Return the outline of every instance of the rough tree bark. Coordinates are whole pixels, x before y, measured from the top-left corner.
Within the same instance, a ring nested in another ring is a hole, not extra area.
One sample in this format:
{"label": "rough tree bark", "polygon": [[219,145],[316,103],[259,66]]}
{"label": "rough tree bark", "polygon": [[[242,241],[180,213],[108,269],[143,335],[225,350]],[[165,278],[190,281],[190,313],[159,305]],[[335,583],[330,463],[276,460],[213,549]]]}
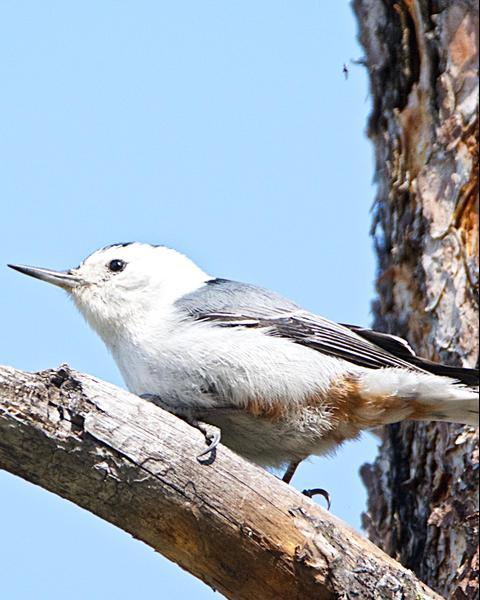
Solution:
{"label": "rough tree bark", "polygon": [[[478,358],[478,2],[469,0],[354,0],[374,104],[367,131],[375,146],[378,191],[374,211],[374,237],[379,260],[374,327],[406,338],[421,355],[448,363],[474,366]],[[440,424],[404,424],[387,428],[378,460],[362,470],[369,493],[368,511],[364,519],[370,538],[447,598],[476,598],[478,593],[478,450],[476,433],[472,429]]]}
{"label": "rough tree bark", "polygon": [[199,464],[194,456],[205,446],[203,436],[179,419],[148,402],[106,383],[64,368],[37,374],[30,374],[0,366],[0,467],[49,489],[117,525],[148,544],[230,598],[250,600],[365,598],[388,600],[439,600],[439,596],[418,581],[413,574],[313,502],[262,469],[243,460],[221,445],[215,458]]}

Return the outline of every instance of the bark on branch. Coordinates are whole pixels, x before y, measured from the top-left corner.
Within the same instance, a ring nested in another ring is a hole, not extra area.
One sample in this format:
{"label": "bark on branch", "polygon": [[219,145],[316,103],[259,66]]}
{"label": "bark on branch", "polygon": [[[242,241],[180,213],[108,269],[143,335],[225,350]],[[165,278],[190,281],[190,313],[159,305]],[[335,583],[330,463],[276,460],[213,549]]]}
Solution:
{"label": "bark on branch", "polygon": [[414,575],[337,519],[281,481],[221,446],[214,460],[199,464],[195,456],[204,446],[202,435],[177,418],[150,403],[111,385],[63,367],[35,374],[0,366],[0,467],[66,498],[132,534],[230,598],[246,599],[345,598],[349,597],[395,599],[440,598],[416,579]]}

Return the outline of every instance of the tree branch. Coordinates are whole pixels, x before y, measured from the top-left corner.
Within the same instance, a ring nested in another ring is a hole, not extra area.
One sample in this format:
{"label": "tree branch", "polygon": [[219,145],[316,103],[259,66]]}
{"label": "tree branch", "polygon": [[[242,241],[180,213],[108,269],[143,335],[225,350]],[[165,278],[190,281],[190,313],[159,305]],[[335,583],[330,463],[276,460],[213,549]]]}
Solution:
{"label": "tree branch", "polygon": [[319,598],[439,599],[437,595],[417,580],[414,575],[337,519],[273,476],[221,446],[214,460],[199,464],[195,457],[204,446],[202,435],[179,419],[152,404],[113,386],[63,366],[58,369],[34,374],[0,366],[0,467],[66,498],[132,534],[230,598],[242,599]]}

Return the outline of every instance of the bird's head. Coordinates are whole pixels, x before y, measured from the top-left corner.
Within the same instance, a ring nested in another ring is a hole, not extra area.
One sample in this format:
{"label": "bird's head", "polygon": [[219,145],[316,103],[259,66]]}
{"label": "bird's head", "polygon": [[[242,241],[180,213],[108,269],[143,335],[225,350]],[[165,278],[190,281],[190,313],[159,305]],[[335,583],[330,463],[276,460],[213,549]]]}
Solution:
{"label": "bird's head", "polygon": [[63,288],[70,294],[79,309],[89,322],[103,337],[106,331],[120,327],[132,319],[142,319],[147,314],[167,308],[183,295],[194,290],[211,278],[185,256],[170,248],[142,243],[134,243],[116,244],[98,250],[86,258],[78,267],[63,271],[17,265],[9,265],[12,269]]}

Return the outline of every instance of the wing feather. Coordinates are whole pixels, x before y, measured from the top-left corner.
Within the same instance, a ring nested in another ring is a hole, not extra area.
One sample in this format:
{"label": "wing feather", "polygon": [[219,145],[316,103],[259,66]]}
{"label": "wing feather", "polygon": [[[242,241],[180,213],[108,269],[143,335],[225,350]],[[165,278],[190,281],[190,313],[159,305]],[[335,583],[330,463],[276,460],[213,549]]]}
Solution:
{"label": "wing feather", "polygon": [[197,313],[196,318],[201,321],[207,321],[222,327],[241,327],[260,328],[264,330],[266,334],[284,338],[330,356],[334,356],[360,366],[371,368],[394,367],[407,368],[413,370],[422,370],[403,359],[362,338],[354,332],[341,325],[304,311],[300,311],[294,314],[270,318],[252,317],[245,314],[205,313]]}
{"label": "wing feather", "polygon": [[201,288],[177,301],[177,308],[191,318],[201,321],[207,321],[219,327],[261,328],[268,335],[281,337],[327,355],[336,357],[356,365],[374,369],[394,367],[436,374],[451,377],[471,386],[478,385],[478,370],[444,365],[432,362],[417,356],[405,340],[391,335],[356,326],[339,324],[304,310],[294,303],[268,290],[251,285],[223,279],[216,279],[208,282]]}

